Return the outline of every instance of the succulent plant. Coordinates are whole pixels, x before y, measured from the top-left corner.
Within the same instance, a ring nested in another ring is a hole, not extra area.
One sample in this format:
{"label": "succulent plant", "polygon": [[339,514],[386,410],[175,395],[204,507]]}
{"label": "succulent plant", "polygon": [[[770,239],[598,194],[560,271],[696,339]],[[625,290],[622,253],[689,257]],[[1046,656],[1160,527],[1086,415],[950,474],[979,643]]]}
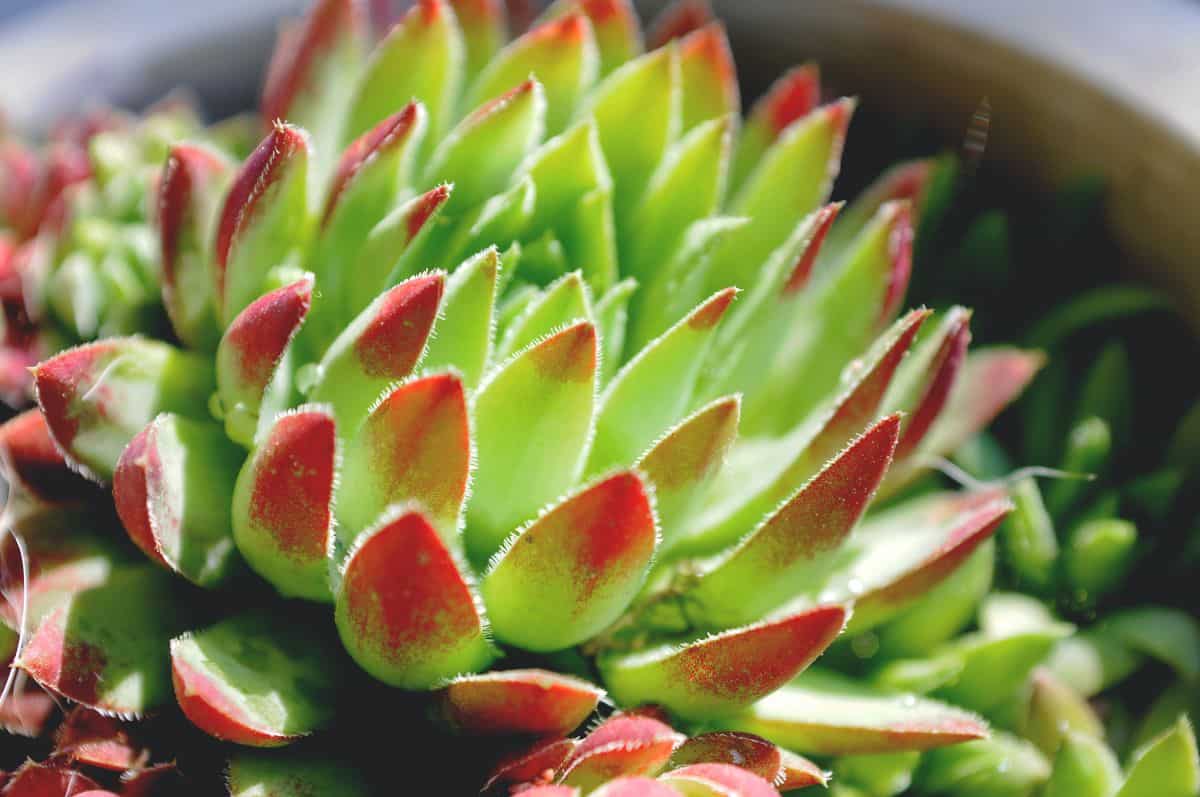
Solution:
{"label": "succulent plant", "polygon": [[[263,90],[266,136],[239,166],[207,142],[172,142],[145,203],[159,243],[150,274],[172,334],[107,337],[54,354],[33,369],[38,406],[0,428],[17,494],[3,584],[24,596],[4,616],[16,672],[78,705],[79,719],[167,714],[172,698],[189,722],[215,738],[247,747],[282,747],[335,728],[393,686],[450,732],[526,740],[493,770],[491,786],[530,786],[525,794],[766,794],[826,781],[826,772],[797,753],[873,772],[860,756],[908,755],[982,737],[1014,690],[993,689],[998,657],[986,633],[961,639],[962,601],[919,611],[965,588],[971,612],[990,582],[993,532],[1012,507],[1003,482],[960,491],[905,492],[915,479],[986,426],[1038,371],[1041,354],[1001,346],[968,354],[970,312],[902,312],[916,221],[938,210],[927,174],[892,173],[848,208],[827,203],[854,102],[822,104],[814,67],[788,72],[741,121],[733,62],[722,28],[689,3],[667,13],[643,50],[636,16],[621,0],[561,1],[508,45],[500,6],[487,0],[421,1],[370,50],[364,18],[351,0],[319,0],[302,23],[284,29]],[[232,794],[365,793],[331,756],[237,751],[228,768]],[[1026,743],[996,737],[953,758],[920,759],[933,792],[977,761]],[[15,778],[67,778],[71,765],[123,769],[133,758],[80,757],[70,735],[51,765],[28,765]],[[865,677],[853,645],[866,638],[894,645],[896,666]],[[932,660],[904,661],[920,645],[895,629],[926,618],[915,638],[958,647]],[[623,709],[577,740],[569,737],[603,704]],[[1006,651],[1016,606],[996,610]],[[1186,724],[1167,755],[1186,769]],[[1036,638],[1043,655],[1064,633],[1052,625]],[[13,695],[34,705],[45,695],[22,683]]]}

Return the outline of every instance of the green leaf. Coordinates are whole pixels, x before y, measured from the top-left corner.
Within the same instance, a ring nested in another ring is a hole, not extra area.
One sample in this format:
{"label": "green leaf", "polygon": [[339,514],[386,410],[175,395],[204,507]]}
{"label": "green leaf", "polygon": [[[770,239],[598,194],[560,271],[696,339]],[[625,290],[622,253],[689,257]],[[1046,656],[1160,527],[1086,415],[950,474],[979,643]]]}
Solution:
{"label": "green leaf", "polygon": [[1031,478],[1024,478],[1012,487],[1011,494],[1015,509],[1003,527],[1000,538],[1007,560],[1019,581],[1037,592],[1044,593],[1053,588],[1059,554],[1059,547],[1053,521],[1044,504],[1036,482]]}
{"label": "green leaf", "polygon": [[494,355],[495,360],[502,361],[559,328],[578,321],[593,321],[592,305],[588,287],[579,272],[571,272],[546,288],[544,292],[526,307],[520,316],[507,327]]}
{"label": "green leaf", "polygon": [[208,358],[183,352],[164,343],[136,338],[112,338],[65,351],[37,365],[32,373],[37,397],[52,437],[72,465],[93,479],[109,480],[124,447],[160,412],[175,412],[191,418],[207,418],[207,400],[215,386]]}
{"label": "green leaf", "polygon": [[1115,634],[1101,627],[1078,633],[1059,642],[1047,660],[1046,665],[1059,679],[1069,684],[1081,694],[1087,697],[1093,696],[1122,681],[1137,669],[1142,659],[1141,655],[1131,650],[1118,639]]}
{"label": "green leaf", "polygon": [[340,140],[345,142],[353,140],[414,99],[422,103],[429,113],[430,134],[423,145],[418,141],[421,153],[426,156],[449,129],[462,85],[466,59],[462,30],[448,6],[440,1],[417,3],[375,48],[349,97],[348,112]]}
{"label": "green leaf", "polygon": [[681,113],[683,130],[687,131],[711,119],[740,112],[740,98],[735,65],[724,27],[719,23],[711,23],[680,39],[679,45],[682,94]]}
{"label": "green leaf", "polygon": [[565,492],[578,478],[592,426],[598,352],[595,326],[582,322],[566,328],[518,353],[484,380],[475,397],[474,409],[477,467],[472,498],[468,505],[465,539],[468,554],[475,563],[486,562],[513,529],[536,514],[539,509]]}
{"label": "green leaf", "polygon": [[611,625],[627,608],[644,583],[657,544],[658,530],[649,490],[637,474],[626,470],[575,492],[512,535],[491,561],[480,588],[497,638],[527,650],[543,651],[562,650],[587,640]]}
{"label": "green leaf", "polygon": [[217,299],[220,319],[226,324],[263,292],[268,272],[277,266],[294,261],[310,234],[311,220],[308,189],[311,144],[307,131],[279,122],[244,163],[235,177],[226,199],[217,229],[216,258]]}
{"label": "green leaf", "polygon": [[28,673],[37,683],[54,693],[105,713],[136,717],[164,706],[170,699],[171,686],[167,644],[187,619],[173,591],[171,576],[149,565],[113,569],[102,583],[73,593],[45,617],[24,645],[14,666]]}
{"label": "green leaf", "polygon": [[1064,576],[1071,591],[1072,600],[1084,605],[1092,605],[1124,583],[1125,578],[1133,564],[1138,537],[1137,527],[1131,522],[1113,518],[1085,522],[1073,529],[1063,555]]}
{"label": "green leaf", "polygon": [[508,34],[502,4],[496,0],[449,0],[462,33],[465,50],[465,70],[468,80],[477,75],[504,45]]}
{"label": "green leaf", "polygon": [[1182,715],[1172,728],[1135,753],[1125,782],[1114,797],[1192,797],[1200,791],[1200,763],[1198,759],[1196,739],[1190,721]]}
{"label": "green leaf", "polygon": [[790,126],[768,150],[729,204],[728,213],[752,219],[751,223],[727,239],[715,256],[709,278],[710,287],[733,285],[748,287],[753,285],[769,255],[793,230],[797,222],[826,202],[839,167],[842,144],[854,105],[852,100],[843,99],[818,109]]}
{"label": "green leaf", "polygon": [[680,74],[678,50],[674,45],[640,56],[617,69],[599,84],[581,110],[581,118],[594,117],[602,151],[612,175],[615,191],[613,199],[615,218],[619,229],[625,229],[634,216],[635,204],[667,150],[680,134]]}
{"label": "green leaf", "polygon": [[634,465],[653,483],[661,531],[660,557],[669,551],[698,509],[704,491],[724,462],[725,457],[736,436],[740,407],[739,397],[732,396],[719,399],[698,410],[664,435]]}
{"label": "green leaf", "polygon": [[630,299],[638,287],[637,280],[625,279],[613,286],[599,298],[594,307],[593,312],[601,339],[601,384],[606,386],[621,364],[625,341]]}
{"label": "green leaf", "polygon": [[321,729],[332,722],[336,707],[337,688],[343,677],[340,654],[326,628],[291,622],[266,610],[235,615],[203,630],[177,637],[170,642],[171,665],[177,700],[185,716],[200,729],[217,738],[248,746],[271,747],[287,744]]}
{"label": "green leaf", "polygon": [[892,459],[900,424],[899,415],[890,416],[868,429],[730,551],[704,570],[686,597],[697,604],[695,612],[689,608],[689,616],[703,617],[703,622],[721,628],[752,621],[771,612],[795,596],[819,588],[839,550],[865,510]]}
{"label": "green leaf", "polygon": [[518,85],[532,75],[544,86],[546,99],[546,133],[553,136],[564,129],[582,99],[595,84],[599,73],[599,56],[591,24],[586,15],[577,12],[565,14],[537,25],[504,48],[484,69],[466,94],[466,107],[473,107]]}
{"label": "green leaf", "polygon": [[899,752],[852,756],[840,758],[833,762],[834,777],[835,781],[852,783],[862,787],[874,797],[890,797],[903,793],[911,784],[914,772],[921,760],[918,752]]}
{"label": "green leaf", "polygon": [[791,69],[779,76],[767,91],[755,103],[747,117],[737,144],[730,184],[734,191],[738,190],[776,138],[795,122],[815,109],[820,99],[820,76],[817,64],[809,63]]}
{"label": "green leaf", "polygon": [[840,675],[811,669],[804,675],[754,704],[745,712],[725,723],[730,727],[762,736],[786,748],[814,755],[851,755],[926,750],[982,738],[988,734],[987,724],[977,716],[937,701],[905,694],[891,694],[867,688]]}
{"label": "green leaf", "polygon": [[1046,755],[1053,756],[1072,735],[1084,735],[1103,742],[1105,734],[1104,724],[1085,698],[1075,691],[1072,686],[1059,680],[1048,670],[1039,668],[1033,672],[1030,682],[1029,707],[1022,726],[1022,734],[1037,745]]}
{"label": "green leaf", "polygon": [[231,758],[228,774],[229,791],[232,797],[301,797],[318,794],[328,797],[367,797],[371,793],[358,768],[322,757],[314,757],[310,751],[293,752],[237,750]]}
{"label": "green leaf", "polygon": [[122,522],[132,537],[151,557],[200,586],[217,588],[242,572],[232,535],[231,505],[236,471],[240,468],[245,453],[226,437],[219,426],[167,413],[158,416],[125,449],[113,475],[113,497]]}
{"label": "green leaf", "polygon": [[372,404],[386,388],[411,374],[422,359],[440,305],[445,283],[445,273],[434,272],[411,278],[378,296],[338,337],[326,352],[319,365],[308,396],[312,402],[331,404],[343,437],[356,429]]}
{"label": "green leaf", "polygon": [[1173,668],[1181,677],[1191,680],[1200,679],[1200,626],[1195,617],[1182,610],[1168,608],[1149,607],[1125,610],[1111,616],[1105,621],[1103,628],[1133,650],[1159,660]]}
{"label": "green leaf", "polygon": [[623,272],[646,284],[679,247],[686,231],[692,224],[713,214],[718,208],[723,193],[736,117],[726,115],[697,126],[667,150],[650,179],[633,212],[637,223],[622,228],[621,249],[625,256],[622,263]]}
{"label": "green leaf", "polygon": [[542,86],[537,80],[530,79],[508,92],[490,100],[470,113],[441,139],[426,166],[423,177],[424,184],[446,182],[454,184],[454,191],[445,212],[452,214],[473,207],[507,188],[520,163],[542,140],[545,128],[546,101]]}
{"label": "green leaf", "polygon": [[428,343],[423,365],[428,371],[451,367],[457,369],[467,387],[474,388],[479,382],[490,356],[500,263],[496,249],[492,247],[468,259],[453,272],[447,281],[442,306],[442,317],[435,322],[434,333]]}
{"label": "green leaf", "polygon": [[1043,788],[1042,797],[1109,797],[1115,793],[1122,781],[1122,774],[1115,756],[1102,739],[1068,730],[1054,760],[1051,776]]}
{"label": "green leaf", "polygon": [[953,797],[1028,797],[1039,786],[1047,781],[1051,773],[1050,764],[1035,747],[1021,739],[1001,732],[996,732],[988,739],[973,741],[929,753],[918,771],[915,786],[920,791]]}
{"label": "green leaf", "polygon": [[[628,706],[655,702],[683,718],[696,721],[727,717],[750,707],[754,702],[774,693],[816,659],[842,630],[848,613],[841,606],[825,606],[730,631],[679,646],[667,645],[632,653],[603,656],[597,661],[606,686],[617,701]],[[767,736],[754,728],[745,728],[733,721],[739,729]],[[774,739],[788,748],[797,746]]]}
{"label": "green leaf", "polygon": [[[907,283],[911,236],[910,214],[906,203],[889,203],[883,207],[836,270],[809,289],[795,312],[790,328],[784,333],[788,346],[780,351],[768,373],[767,384],[747,400],[747,434],[781,432],[803,418],[837,385],[843,366],[866,348],[882,323],[890,323],[892,310],[897,306]],[[726,238],[726,247],[733,238]]]}
{"label": "green leaf", "polygon": [[658,436],[678,422],[687,412],[693,401],[694,389],[706,351],[711,344],[714,331],[737,293],[734,289],[727,289],[712,296],[627,363],[606,388],[600,400],[587,472],[598,473],[610,467],[630,463],[646,450]]}

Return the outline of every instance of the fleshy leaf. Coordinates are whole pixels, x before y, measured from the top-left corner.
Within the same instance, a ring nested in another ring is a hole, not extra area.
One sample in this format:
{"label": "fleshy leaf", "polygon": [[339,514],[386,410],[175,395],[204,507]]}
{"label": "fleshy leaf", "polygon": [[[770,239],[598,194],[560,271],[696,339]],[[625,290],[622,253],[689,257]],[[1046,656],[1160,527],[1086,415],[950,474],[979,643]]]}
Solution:
{"label": "fleshy leaf", "polygon": [[705,121],[730,114],[737,114],[740,110],[740,97],[733,57],[723,25],[719,23],[710,23],[682,38],[679,43],[682,91],[682,129],[686,131]]}
{"label": "fleshy leaf", "polygon": [[490,355],[500,264],[498,253],[494,247],[473,256],[457,268],[450,276],[446,284],[442,316],[436,323],[434,335],[428,343],[424,366],[428,370],[447,367],[452,367],[458,370],[465,385],[472,388],[478,384]]}
{"label": "fleshy leaf", "polygon": [[693,224],[711,216],[718,208],[723,191],[732,137],[733,117],[727,115],[699,125],[668,151],[649,183],[635,210],[636,222],[621,239],[622,251],[628,253],[622,264],[622,270],[647,288],[635,299],[638,321],[634,336],[635,345],[639,346],[679,319],[663,314],[669,308],[649,305],[649,298],[661,292],[656,283],[672,276],[662,267],[684,243],[684,238]]}
{"label": "fleshy leaf", "polygon": [[324,797],[367,797],[373,792],[364,781],[357,767],[342,764],[322,756],[313,756],[311,752],[285,753],[274,751],[258,751],[238,750],[233,754],[228,771],[228,784],[231,797],[302,797],[306,795],[320,795]]}
{"label": "fleshy leaf", "polygon": [[647,717],[619,713],[599,725],[580,743],[562,768],[562,782],[589,792],[608,781],[620,777],[632,777],[654,775],[665,766],[673,752],[685,738],[663,722]]}
{"label": "fleshy leaf", "polygon": [[449,549],[419,510],[400,507],[387,511],[375,526],[362,534],[343,567],[341,584],[337,590],[335,620],[345,648],[364,670],[385,683],[405,689],[428,689],[455,675],[482,669],[496,656],[484,633],[483,621],[471,590]]}
{"label": "fleshy leaf", "polygon": [[554,19],[576,11],[585,14],[590,21],[600,58],[600,75],[606,75],[641,53],[642,47],[640,24],[637,13],[630,0],[556,0],[544,13],[545,19]]}
{"label": "fleshy leaf", "polygon": [[210,349],[217,341],[218,331],[212,269],[212,244],[219,200],[232,173],[230,165],[215,151],[195,144],[177,144],[169,151],[159,184],[157,214],[161,250],[163,303],[176,333],[182,341],[195,348]]}
{"label": "fleshy leaf", "polygon": [[605,683],[616,700],[627,705],[654,702],[685,718],[703,719],[734,714],[781,687],[815,660],[841,631],[847,618],[847,611],[839,606],[823,606],[804,612],[730,631],[678,647],[668,645],[657,649],[602,658],[599,665]]}
{"label": "fleshy leaf", "polygon": [[724,731],[701,734],[687,740],[674,753],[670,762],[671,769],[705,763],[721,763],[734,764],[771,782],[775,782],[783,767],[782,751],[774,743],[750,734]]}
{"label": "fleshy leaf", "polygon": [[865,349],[882,324],[889,323],[906,287],[911,261],[912,228],[907,203],[888,203],[856,240],[851,251],[830,274],[807,290],[795,312],[794,321],[783,339],[797,342],[781,349],[769,372],[766,386],[747,399],[748,433],[782,432],[804,417],[834,388],[845,365]]}
{"label": "fleshy leaf", "polygon": [[474,412],[478,464],[472,498],[468,505],[465,538],[468,553],[476,564],[487,561],[514,528],[534,516],[541,507],[554,500],[576,482],[592,426],[598,351],[595,326],[585,322],[570,326],[519,353],[485,380],[475,397]]}
{"label": "fleshy leaf", "polygon": [[666,553],[674,542],[684,533],[684,528],[697,509],[703,492],[723,463],[736,435],[741,403],[736,395],[716,400],[697,411],[668,432],[639,459],[636,466],[654,486],[657,512],[661,531],[660,553]]}
{"label": "fleshy leaf", "polygon": [[562,737],[579,727],[595,708],[605,692],[589,683],[576,678],[542,670],[507,670],[456,678],[437,694],[438,714],[456,731],[473,734],[518,734],[545,737]]}
{"label": "fleshy leaf", "polygon": [[678,48],[668,47],[638,57],[617,69],[597,86],[580,114],[594,117],[602,152],[612,174],[615,192],[613,197],[614,215],[620,230],[633,214],[635,204],[667,150],[679,135],[681,92]]}
{"label": "fleshy leaf", "polygon": [[[411,102],[370,129],[352,142],[343,153],[329,187],[320,223],[320,230],[308,259],[317,276],[322,298],[317,308],[323,341],[331,339],[335,333],[325,330],[326,325],[339,326],[363,308],[354,301],[353,288],[359,279],[368,283],[372,292],[380,290],[402,246],[396,246],[380,264],[359,256],[367,249],[373,227],[390,212],[411,181],[415,154],[425,134],[427,122],[424,106]],[[424,220],[408,215],[402,227],[405,245],[420,229]],[[370,271],[354,267],[362,262],[370,264]],[[436,193],[431,199],[434,209],[440,204]],[[425,209],[424,219],[432,212]]]}
{"label": "fleshy leaf", "polygon": [[820,77],[817,65],[810,63],[789,70],[779,77],[752,108],[741,131],[733,164],[730,185],[735,192],[744,182],[763,155],[780,134],[796,121],[812,112],[820,102]]}
{"label": "fleshy leaf", "polygon": [[839,168],[842,146],[854,104],[853,100],[843,99],[817,109],[791,125],[767,151],[727,208],[732,214],[751,218],[751,223],[728,236],[714,256],[708,284],[713,289],[729,285],[753,286],[757,274],[771,252],[785,240],[798,222],[826,201]]}
{"label": "fleshy leaf", "polygon": [[468,78],[477,75],[502,47],[507,37],[504,5],[502,0],[449,0],[462,33],[465,50],[465,71]]}
{"label": "fleshy leaf", "polygon": [[214,388],[212,370],[204,357],[183,352],[164,343],[138,338],[113,338],[69,349],[39,364],[34,370],[35,391],[53,440],[74,467],[86,476],[99,480],[109,479],[126,444],[160,412],[175,412],[192,418],[207,418],[207,398]]}
{"label": "fleshy leaf", "polygon": [[445,276],[441,271],[413,277],[381,294],[346,327],[329,348],[322,359],[309,395],[310,401],[330,403],[342,434],[347,435],[357,428],[370,406],[386,388],[409,375],[424,355],[428,338],[435,321],[445,284]]}
{"label": "fleshy leaf", "polygon": [[1109,617],[1102,626],[1105,632],[1114,636],[1131,649],[1159,660],[1173,668],[1182,677],[1189,680],[1200,678],[1200,623],[1185,611],[1162,607],[1145,607],[1125,610]]}
{"label": "fleshy leaf", "polygon": [[574,322],[594,320],[588,287],[579,272],[571,272],[547,287],[541,295],[527,306],[520,316],[508,326],[494,356],[500,362],[557,329]]}
{"label": "fleshy leaf", "polygon": [[[852,375],[852,381],[835,398],[831,406],[777,441],[748,444],[733,450],[728,464],[711,491],[703,513],[687,539],[689,548],[708,553],[716,552],[735,542],[765,516],[787,499],[876,417],[890,383],[929,311],[918,310],[908,313],[885,332],[861,359],[861,366]],[[729,321],[731,326],[738,320],[737,316]]]}
{"label": "fleshy leaf", "polygon": [[239,550],[250,566],[286,596],[327,602],[331,596],[326,562],[333,545],[333,520],[332,505],[337,453],[334,418],[326,408],[309,406],[278,416],[239,473],[233,499],[233,534]]}
{"label": "fleshy leaf", "polygon": [[442,374],[409,381],[387,394],[374,406],[358,432],[346,443],[338,497],[339,543],[349,547],[358,533],[371,525],[389,505],[417,500],[448,545],[457,545],[457,523],[468,485],[471,451],[466,394],[461,380],[454,374]]}
{"label": "fleshy leaf", "polygon": [[631,462],[647,449],[658,435],[679,421],[689,409],[706,351],[711,344],[714,332],[737,292],[731,288],[716,293],[643,350],[619,372],[605,390],[597,412],[596,429],[588,464],[588,472],[595,473],[612,466]]}
{"label": "fleshy leaf", "polygon": [[348,317],[360,312],[374,300],[381,291],[419,273],[427,267],[431,256],[430,247],[436,243],[443,222],[441,213],[452,192],[453,186],[442,184],[399,205],[372,228],[352,269],[354,276],[344,293],[348,303],[344,309]]}
{"label": "fleshy leaf", "polygon": [[1029,707],[1023,725],[1022,733],[1048,755],[1053,755],[1070,735],[1084,735],[1099,739],[1104,738],[1104,727],[1099,717],[1086,700],[1069,685],[1059,680],[1045,668],[1034,671],[1030,681]]}
{"label": "fleshy leaf", "polygon": [[926,593],[962,565],[973,551],[993,534],[1003,518],[1013,507],[1009,501],[993,492],[985,491],[978,493],[934,495],[874,516],[860,527],[847,542],[847,565],[833,574],[821,595],[821,600],[855,600],[855,612],[850,629],[857,632],[878,624]]}
{"label": "fleshy leaf", "polygon": [[630,300],[638,286],[636,280],[625,279],[615,285],[600,297],[594,307],[594,314],[601,338],[601,385],[606,385],[621,364],[624,347]]}
{"label": "fleshy leaf", "polygon": [[310,131],[319,145],[316,151],[314,185],[321,185],[334,164],[349,104],[367,44],[367,26],[359,5],[351,0],[320,0],[314,4],[301,23],[283,29],[269,63],[260,104],[261,116],[268,124],[283,120],[292,122]]}
{"label": "fleshy leaf", "polygon": [[454,183],[455,189],[447,207],[455,212],[472,207],[503,191],[520,163],[542,140],[545,128],[546,98],[541,84],[535,79],[528,80],[504,94],[488,101],[473,111],[441,140],[425,170],[423,183],[447,182]]}
{"label": "fleshy leaf", "polygon": [[466,107],[473,107],[518,85],[532,74],[542,83],[546,99],[546,135],[555,135],[565,127],[582,97],[591,89],[599,74],[599,56],[590,21],[586,15],[575,11],[539,24],[511,43],[485,68],[467,94]]}
{"label": "fleshy leaf", "polygon": [[995,732],[991,737],[932,751],[925,758],[917,774],[914,790],[957,797],[975,797],[979,795],[1031,794],[1050,777],[1050,764],[1037,749],[1023,739],[1001,732]]}
{"label": "fleshy leaf", "polygon": [[1189,797],[1200,791],[1200,759],[1197,752],[1197,743],[1191,723],[1186,716],[1181,716],[1171,728],[1136,752],[1126,780],[1114,797]]}
{"label": "fleshy leaf", "polygon": [[271,747],[288,744],[327,725],[333,716],[338,675],[336,643],[303,624],[286,622],[264,611],[234,616],[206,629],[173,639],[170,645],[172,673],[176,697],[182,711],[195,726],[217,738],[248,746]]}
{"label": "fleshy leaf", "polygon": [[1001,347],[990,347],[970,353],[943,409],[928,432],[920,448],[921,454],[944,455],[955,451],[973,435],[987,427],[995,417],[1024,391],[1045,362],[1045,356],[1040,352]]}
{"label": "fleshy leaf", "polygon": [[369,130],[413,99],[422,103],[429,113],[429,135],[421,152],[426,153],[448,130],[455,110],[454,105],[461,89],[466,62],[463,32],[446,0],[422,0],[414,4],[405,16],[375,48],[353,92],[342,140],[348,141]]}
{"label": "fleshy leaf", "polygon": [[[289,347],[307,316],[312,303],[313,279],[310,274],[298,281],[270,292],[253,301],[233,319],[221,337],[216,356],[217,387],[226,428],[231,438],[244,445],[251,445],[259,422],[263,401],[277,376]],[[276,407],[267,407],[268,414],[275,411]]]}
{"label": "fleshy leaf", "polygon": [[926,750],[987,736],[987,725],[977,716],[939,702],[909,695],[891,695],[870,690],[840,676],[811,670],[800,678],[766,697],[726,724],[739,730],[760,735],[786,748],[816,755],[843,755],[911,750]]}
{"label": "fleshy leaf", "polygon": [[74,763],[119,772],[127,770],[137,765],[140,756],[148,754],[142,741],[134,737],[129,726],[118,718],[104,715],[82,706],[77,706],[68,712],[63,722],[55,731],[55,753]]}
{"label": "fleshy leaf", "polygon": [[1106,797],[1116,793],[1122,782],[1122,774],[1119,763],[1113,753],[1102,739],[1068,731],[1054,760],[1051,774],[1042,792],[1043,797]]}
{"label": "fleshy leaf", "polygon": [[199,586],[217,587],[238,573],[240,561],[233,540],[230,510],[236,471],[240,468],[244,453],[215,425],[167,413],[160,415],[131,441],[121,456],[113,476],[113,497],[121,520],[134,542],[150,556]]}
{"label": "fleshy leaf", "polygon": [[831,560],[866,509],[890,463],[897,444],[901,416],[891,415],[872,426],[818,473],[789,500],[701,576],[687,596],[698,604],[697,615],[716,628],[755,621],[808,587],[821,583],[830,566]]}
{"label": "fleshy leaf", "polygon": [[33,408],[13,417],[0,426],[0,458],[6,466],[6,476],[24,491],[40,500],[52,503],[68,502],[93,496],[96,489],[94,485],[72,470],[51,437],[45,416],[39,409]]}
{"label": "fleshy leaf", "polygon": [[227,323],[264,291],[268,271],[289,261],[308,236],[310,223],[307,186],[311,145],[307,132],[279,122],[243,164],[234,178],[221,214],[216,236],[216,292],[219,318]]}
{"label": "fleshy leaf", "polygon": [[495,557],[482,582],[482,592],[497,638],[525,649],[543,651],[563,649],[582,642],[608,627],[625,611],[644,583],[657,544],[657,531],[651,496],[641,478],[633,472],[621,472],[570,496],[512,536]]}
{"label": "fleshy leaf", "polygon": [[691,765],[671,771],[660,777],[659,781],[667,784],[687,797],[773,797],[777,797],[779,793],[770,782],[755,774],[733,765],[724,763],[705,763]]}
{"label": "fleshy leaf", "polygon": [[681,792],[657,780],[644,777],[620,777],[601,786],[591,793],[595,797],[679,797]]}
{"label": "fleshy leaf", "polygon": [[147,565],[113,571],[103,584],[74,593],[58,608],[45,617],[24,646],[15,665],[30,674],[43,688],[96,710],[124,716],[138,716],[162,706],[170,699],[170,678],[166,644],[185,620],[173,599],[170,576]]}

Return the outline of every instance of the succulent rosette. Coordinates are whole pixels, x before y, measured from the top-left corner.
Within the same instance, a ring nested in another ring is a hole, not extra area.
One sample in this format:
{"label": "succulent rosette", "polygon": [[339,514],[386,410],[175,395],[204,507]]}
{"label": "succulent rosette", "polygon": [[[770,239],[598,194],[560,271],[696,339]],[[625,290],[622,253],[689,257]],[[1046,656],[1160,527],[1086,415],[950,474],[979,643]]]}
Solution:
{"label": "succulent rosette", "polygon": [[[732,58],[722,27],[689,4],[667,13],[644,48],[636,16],[622,0],[560,2],[509,43],[501,7],[486,0],[424,0],[373,45],[360,9],[351,0],[323,0],[282,34],[264,88],[265,139],[238,165],[203,143],[173,142],[148,196],[156,238],[157,283],[172,335],[111,336],[58,353],[33,369],[38,406],[0,429],[21,499],[20,532],[29,595],[9,617],[15,671],[99,717],[140,718],[173,705],[205,734],[245,747],[285,747],[338,726],[358,684],[394,686],[451,732],[527,741],[495,767],[485,788],[527,788],[526,795],[770,794],[825,782],[828,772],[800,755],[870,771],[861,756],[909,756],[985,737],[1022,681],[991,654],[989,631],[957,639],[990,582],[994,532],[1013,506],[1002,483],[965,490],[906,491],[938,458],[959,448],[1017,396],[1041,365],[1041,354],[1007,347],[968,352],[970,311],[903,311],[916,220],[938,208],[929,176],[888,175],[852,205],[827,204],[854,101],[822,103],[815,68],[790,71],[742,118]],[[365,794],[353,771],[302,752],[236,751],[227,778],[232,794]],[[895,637],[894,668],[863,673],[856,643]],[[954,759],[922,758],[936,792],[939,773],[994,755],[1002,734]],[[947,678],[946,656],[905,662],[920,646],[899,629],[907,622],[929,646],[951,645],[967,663]],[[992,617],[1006,645],[1020,611],[997,604]],[[621,710],[575,738],[598,707]]]}

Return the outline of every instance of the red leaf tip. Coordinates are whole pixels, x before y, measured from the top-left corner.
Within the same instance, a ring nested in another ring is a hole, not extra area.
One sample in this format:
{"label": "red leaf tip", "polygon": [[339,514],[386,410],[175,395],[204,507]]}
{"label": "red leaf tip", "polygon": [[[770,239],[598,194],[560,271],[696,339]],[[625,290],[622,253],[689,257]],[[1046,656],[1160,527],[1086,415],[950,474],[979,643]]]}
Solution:
{"label": "red leaf tip", "polygon": [[789,275],[782,292],[785,297],[794,294],[806,285],[826,237],[843,206],[844,202],[836,202],[826,205],[818,210],[812,234],[804,249]]}
{"label": "red leaf tip", "polygon": [[763,100],[762,111],[773,137],[780,133],[794,122],[812,112],[820,102],[820,75],[818,67],[814,64],[806,64],[791,70],[782,77]]}
{"label": "red leaf tip", "polygon": [[696,330],[704,330],[712,328],[720,321],[740,290],[734,287],[728,287],[716,293],[689,315],[687,321],[689,327]]}

